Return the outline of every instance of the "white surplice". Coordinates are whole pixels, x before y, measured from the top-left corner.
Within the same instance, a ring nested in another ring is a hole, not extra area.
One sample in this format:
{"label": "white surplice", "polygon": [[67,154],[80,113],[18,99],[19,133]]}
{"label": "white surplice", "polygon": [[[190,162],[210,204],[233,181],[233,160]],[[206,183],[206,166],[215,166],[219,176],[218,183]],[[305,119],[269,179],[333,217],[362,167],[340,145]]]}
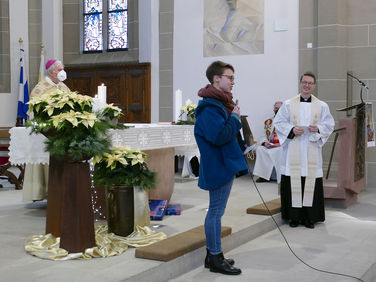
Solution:
{"label": "white surplice", "polygon": [[253,174],[265,179],[270,180],[271,175],[274,167],[275,168],[277,177],[277,183],[280,183],[281,175],[280,170],[282,159],[282,147],[277,147],[269,149],[259,144],[256,148],[256,159]]}
{"label": "white surplice", "polygon": [[[267,148],[262,145],[256,145],[256,159],[253,174],[262,178],[269,180],[272,174],[274,168],[275,168],[277,179],[277,183],[280,183],[281,177],[280,169],[282,158],[282,147]],[[265,135],[263,140],[260,143],[268,142],[273,143],[274,139],[273,134],[274,136],[274,126],[272,123],[274,117],[265,121],[264,131]]]}
{"label": "white surplice", "polygon": [[[315,124],[318,125],[319,133],[312,133],[306,132],[300,137],[294,136],[294,138],[299,138],[300,148],[299,152],[291,152],[290,144],[293,139],[289,139],[288,136],[294,126],[298,126],[307,128],[312,122],[312,118],[311,113],[312,103],[302,102],[299,103],[299,117],[296,117],[300,124],[294,124],[291,118],[291,112],[290,108],[291,104],[297,97],[293,97],[295,98],[285,101],[274,119],[274,123],[280,143],[283,148],[283,160],[281,167],[281,175],[291,176],[292,172],[290,168],[290,160],[291,154],[298,154],[300,159],[300,176],[308,177],[309,166],[308,163],[309,149],[311,142],[316,143],[317,151],[314,153],[318,155],[315,162],[316,171],[314,177],[318,178],[323,176],[322,163],[322,147],[328,139],[334,128],[334,120],[330,113],[328,105],[324,102],[313,97],[320,105],[321,111],[320,116]],[[302,204],[300,203],[296,206],[293,202],[293,207],[298,207]]]}

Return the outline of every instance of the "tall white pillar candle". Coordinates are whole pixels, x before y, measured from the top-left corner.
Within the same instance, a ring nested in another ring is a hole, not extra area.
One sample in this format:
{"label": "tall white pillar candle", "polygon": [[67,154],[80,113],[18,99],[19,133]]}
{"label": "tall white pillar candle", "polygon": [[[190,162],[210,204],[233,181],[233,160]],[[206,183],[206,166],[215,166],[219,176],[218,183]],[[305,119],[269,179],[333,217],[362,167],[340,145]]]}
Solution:
{"label": "tall white pillar candle", "polygon": [[174,96],[174,121],[177,122],[181,113],[182,103],[182,91],[179,89],[177,89]]}
{"label": "tall white pillar candle", "polygon": [[98,87],[98,97],[101,102],[106,103],[106,87],[103,83],[99,86]]}

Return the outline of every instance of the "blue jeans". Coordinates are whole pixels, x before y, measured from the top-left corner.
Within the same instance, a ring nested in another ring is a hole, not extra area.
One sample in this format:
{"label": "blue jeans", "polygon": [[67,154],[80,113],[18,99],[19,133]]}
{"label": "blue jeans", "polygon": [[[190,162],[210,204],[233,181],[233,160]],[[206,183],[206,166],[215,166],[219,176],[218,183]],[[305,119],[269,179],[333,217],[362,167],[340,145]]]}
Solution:
{"label": "blue jeans", "polygon": [[233,177],[231,180],[222,186],[214,190],[209,191],[209,201],[210,199],[209,208],[205,220],[205,224],[206,244],[207,248],[211,254],[215,255],[222,252],[221,243],[221,219],[225,211],[226,206],[232,186],[233,182]]}

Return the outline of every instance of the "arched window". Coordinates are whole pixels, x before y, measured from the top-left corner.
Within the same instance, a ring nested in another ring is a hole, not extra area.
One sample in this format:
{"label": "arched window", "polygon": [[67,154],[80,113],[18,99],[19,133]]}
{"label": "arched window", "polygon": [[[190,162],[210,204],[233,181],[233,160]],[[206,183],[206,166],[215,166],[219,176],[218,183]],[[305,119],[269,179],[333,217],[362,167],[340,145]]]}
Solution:
{"label": "arched window", "polygon": [[107,51],[127,50],[128,48],[127,24],[128,18],[128,0],[84,0],[83,17],[84,34],[83,39],[83,53],[101,52],[104,50],[104,46],[107,46]]}

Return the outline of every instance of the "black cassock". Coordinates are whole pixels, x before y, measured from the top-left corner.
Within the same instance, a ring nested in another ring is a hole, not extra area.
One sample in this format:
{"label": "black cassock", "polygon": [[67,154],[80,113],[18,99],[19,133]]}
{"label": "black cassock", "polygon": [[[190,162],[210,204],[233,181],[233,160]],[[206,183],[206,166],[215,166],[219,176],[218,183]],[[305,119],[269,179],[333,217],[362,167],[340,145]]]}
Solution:
{"label": "black cassock", "polygon": [[[323,192],[323,181],[322,177],[316,178],[314,192],[312,207],[308,207],[296,208],[292,207],[291,198],[291,187],[290,176],[281,175],[281,182],[280,186],[281,190],[281,210],[282,218],[286,220],[291,220],[305,222],[303,221],[308,220],[313,223],[326,221],[325,220],[324,197]],[[302,197],[304,196],[305,177],[301,177]]]}

